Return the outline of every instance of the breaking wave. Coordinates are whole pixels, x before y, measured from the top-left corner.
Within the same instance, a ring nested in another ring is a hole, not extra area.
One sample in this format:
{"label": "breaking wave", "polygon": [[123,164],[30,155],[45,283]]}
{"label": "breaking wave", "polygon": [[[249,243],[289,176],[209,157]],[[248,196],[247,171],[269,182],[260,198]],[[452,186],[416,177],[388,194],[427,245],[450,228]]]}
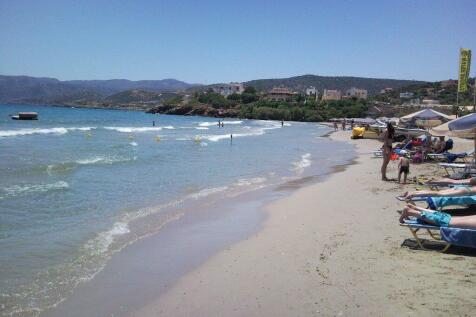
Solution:
{"label": "breaking wave", "polygon": [[159,131],[163,129],[171,129],[169,130],[176,129],[172,126],[164,126],[162,127],[104,127],[104,129],[108,130],[112,130],[124,133],[144,132]]}
{"label": "breaking wave", "polygon": [[[199,126],[202,127],[216,126],[218,125],[218,121],[215,121],[211,122],[203,122],[199,123]],[[223,121],[224,126],[225,125],[230,124],[241,124],[244,122],[242,121]]]}
{"label": "breaking wave", "polygon": [[49,134],[62,135],[67,133],[71,131],[89,131],[96,128],[94,127],[68,127],[70,128],[62,127],[57,127],[55,128],[31,128],[27,129],[9,130],[0,130],[0,137],[10,137],[30,135],[41,134]]}
{"label": "breaking wave", "polygon": [[312,162],[311,159],[311,155],[310,153],[306,153],[301,156],[301,160],[296,162],[291,163],[294,165],[293,171],[294,169],[297,173],[301,173],[303,172],[305,168],[310,166]]}
{"label": "breaking wave", "polygon": [[58,181],[58,182],[46,184],[37,184],[19,185],[15,185],[4,188],[0,190],[4,194],[0,196],[0,198],[6,198],[15,197],[28,194],[35,193],[42,193],[52,191],[56,191],[65,190],[69,188],[69,184],[64,181]]}

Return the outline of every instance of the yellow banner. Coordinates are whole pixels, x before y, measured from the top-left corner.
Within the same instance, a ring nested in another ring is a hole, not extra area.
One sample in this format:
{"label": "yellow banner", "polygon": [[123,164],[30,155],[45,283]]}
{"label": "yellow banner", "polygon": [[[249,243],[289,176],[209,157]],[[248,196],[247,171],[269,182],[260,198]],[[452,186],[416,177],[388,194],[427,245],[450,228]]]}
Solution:
{"label": "yellow banner", "polygon": [[460,51],[459,75],[458,86],[458,92],[465,92],[467,91],[469,72],[470,74],[471,54],[471,50],[462,48]]}

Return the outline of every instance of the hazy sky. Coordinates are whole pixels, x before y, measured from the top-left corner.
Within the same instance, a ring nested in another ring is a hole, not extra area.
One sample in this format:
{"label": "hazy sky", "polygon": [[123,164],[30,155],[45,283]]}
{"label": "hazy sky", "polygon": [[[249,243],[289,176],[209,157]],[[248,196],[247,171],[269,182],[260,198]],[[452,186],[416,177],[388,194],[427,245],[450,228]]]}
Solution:
{"label": "hazy sky", "polygon": [[197,83],[243,81],[260,78],[285,77],[304,74],[335,75],[428,80],[441,80],[457,77],[459,47],[473,48],[473,76],[476,66],[476,0],[448,1],[431,0],[357,1],[258,1],[209,1],[205,0],[185,1],[132,1],[0,0],[0,74],[54,77],[64,80],[125,78],[130,80],[172,78]]}

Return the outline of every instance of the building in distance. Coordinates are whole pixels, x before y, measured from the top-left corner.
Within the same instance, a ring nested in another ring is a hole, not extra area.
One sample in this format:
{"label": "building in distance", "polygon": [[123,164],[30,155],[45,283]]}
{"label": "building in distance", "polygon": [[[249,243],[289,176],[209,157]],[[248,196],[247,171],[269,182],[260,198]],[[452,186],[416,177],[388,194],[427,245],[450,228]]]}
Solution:
{"label": "building in distance", "polygon": [[344,97],[347,98],[348,98],[367,99],[368,94],[367,90],[364,89],[360,89],[353,87],[349,89],[346,92]]}
{"label": "building in distance", "polygon": [[313,86],[309,86],[311,87],[306,88],[306,91],[305,92],[307,96],[316,96],[317,98],[318,90]]}
{"label": "building in distance", "polygon": [[393,88],[390,88],[388,87],[383,89],[379,92],[382,94],[390,93],[393,92]]}
{"label": "building in distance", "polygon": [[339,90],[334,90],[324,89],[323,95],[322,98],[323,101],[340,100],[341,100],[341,91]]}
{"label": "building in distance", "polygon": [[458,83],[457,80],[453,80],[449,79],[451,80],[445,80],[440,83],[442,88],[454,88],[456,87]]}
{"label": "building in distance", "polygon": [[403,92],[399,94],[400,98],[403,99],[409,99],[413,98],[414,94],[413,92]]}
{"label": "building in distance", "polygon": [[235,93],[237,94],[241,94],[244,90],[244,85],[241,83],[232,83],[234,82],[227,84],[219,84],[215,86],[212,88],[214,92],[224,96],[226,97],[227,96]]}
{"label": "building in distance", "polygon": [[294,94],[294,93],[287,88],[285,87],[275,87],[269,91],[266,95],[269,100],[276,101],[291,101]]}

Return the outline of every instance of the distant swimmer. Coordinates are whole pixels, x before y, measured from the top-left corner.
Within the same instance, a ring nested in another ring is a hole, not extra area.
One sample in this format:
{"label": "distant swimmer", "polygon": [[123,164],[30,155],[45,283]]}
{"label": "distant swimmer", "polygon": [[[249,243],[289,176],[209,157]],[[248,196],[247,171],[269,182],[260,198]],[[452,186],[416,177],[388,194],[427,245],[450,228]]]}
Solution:
{"label": "distant swimmer", "polygon": [[87,134],[86,132],[86,137],[92,137],[92,133],[88,132]]}
{"label": "distant swimmer", "polygon": [[233,136],[234,135],[230,134],[230,141],[231,145],[233,141]]}
{"label": "distant swimmer", "polygon": [[281,122],[282,128],[284,125],[284,120],[282,120]]}
{"label": "distant swimmer", "polygon": [[134,139],[134,134],[133,136],[132,134],[127,137],[130,139]]}
{"label": "distant swimmer", "polygon": [[155,127],[155,120],[152,122],[154,127]]}

